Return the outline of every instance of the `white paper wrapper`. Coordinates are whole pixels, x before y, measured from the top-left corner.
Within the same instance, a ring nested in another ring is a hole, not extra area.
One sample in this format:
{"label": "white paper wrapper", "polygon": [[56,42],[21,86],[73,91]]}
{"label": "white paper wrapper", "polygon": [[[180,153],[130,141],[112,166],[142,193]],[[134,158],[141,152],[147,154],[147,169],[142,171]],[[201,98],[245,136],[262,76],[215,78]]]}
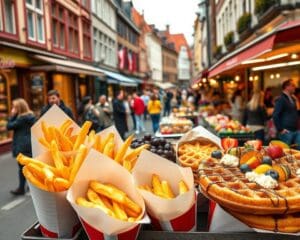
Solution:
{"label": "white paper wrapper", "polygon": [[[69,203],[66,199],[67,191],[59,192],[49,192],[39,189],[29,182],[29,184],[31,195],[38,220],[41,225],[41,230],[44,236],[49,237],[71,238],[77,231],[80,227],[80,223],[78,218],[75,212]],[[45,152],[45,153],[37,157],[37,159],[48,164],[53,165],[51,157],[49,152]]]}
{"label": "white paper wrapper", "polygon": [[106,156],[92,149],[84,161],[75,179],[73,184],[69,190],[67,196],[67,198],[81,219],[99,232],[103,233],[106,235],[117,235],[134,228],[141,223],[150,222],[146,214],[141,221],[132,223],[133,222],[122,221],[109,216],[99,209],[82,207],[76,204],[76,199],[79,197],[85,197],[90,180],[96,180],[105,183],[109,183],[114,185],[123,191],[135,202],[143,208],[143,216],[145,213],[145,205],[142,197],[133,184],[133,177],[127,170],[117,163]]}
{"label": "white paper wrapper", "polygon": [[[38,139],[44,136],[41,128],[41,122],[44,121],[49,125],[59,127],[65,120],[70,119],[69,116],[64,113],[55,103],[31,128],[31,135],[32,153],[33,157],[35,157],[47,151],[47,150],[43,145],[39,143]],[[73,132],[74,134],[79,131],[80,128],[72,119],[73,123],[71,126],[74,128]]]}
{"label": "white paper wrapper", "polygon": [[[168,221],[184,214],[194,205],[196,201],[194,187],[194,181],[192,172],[190,168],[184,168],[161,157],[146,150],[143,150],[137,161],[136,165],[133,169],[132,174],[134,178],[136,186],[146,185],[151,186],[152,173],[160,176],[161,180],[166,180],[170,185],[174,193],[177,197],[173,199],[164,199],[147,191],[139,189],[146,203],[148,213],[160,221]],[[180,180],[184,180],[190,190],[186,194],[179,195],[178,184]]]}

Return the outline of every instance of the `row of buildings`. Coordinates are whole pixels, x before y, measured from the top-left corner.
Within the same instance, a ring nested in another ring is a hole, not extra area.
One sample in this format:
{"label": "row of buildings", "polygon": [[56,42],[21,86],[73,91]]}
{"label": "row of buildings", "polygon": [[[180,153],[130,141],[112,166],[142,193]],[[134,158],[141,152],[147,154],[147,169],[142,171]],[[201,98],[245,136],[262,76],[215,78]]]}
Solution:
{"label": "row of buildings", "polygon": [[170,34],[169,27],[161,31],[146,22],[143,15],[135,10],[131,1],[111,0],[0,0],[0,148],[10,143],[10,137],[6,130],[6,121],[11,108],[11,100],[18,97],[23,97],[28,101],[32,109],[37,113],[46,102],[46,94],[49,89],[58,89],[64,102],[72,108],[76,116],[76,106],[83,96],[90,95],[95,99],[102,94],[106,94],[112,97],[115,91],[121,88],[140,89],[155,86],[163,88],[172,85],[187,85],[191,75],[191,55],[184,34]]}
{"label": "row of buildings", "polygon": [[245,97],[249,97],[251,91],[256,89],[263,90],[268,87],[271,88],[274,95],[279,94],[282,81],[289,78],[293,79],[299,87],[300,71],[300,0],[200,0],[198,6],[197,16],[194,23],[193,86],[196,89],[209,84],[227,94],[231,94],[237,89],[245,90]]}

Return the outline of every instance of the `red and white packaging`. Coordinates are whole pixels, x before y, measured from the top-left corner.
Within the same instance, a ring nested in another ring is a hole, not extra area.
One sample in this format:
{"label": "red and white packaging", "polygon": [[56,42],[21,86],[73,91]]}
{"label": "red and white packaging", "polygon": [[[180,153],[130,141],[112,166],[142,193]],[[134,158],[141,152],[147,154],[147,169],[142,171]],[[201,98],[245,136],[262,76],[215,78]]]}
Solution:
{"label": "red and white packaging", "polygon": [[[154,226],[157,230],[176,231],[192,231],[196,229],[197,222],[196,221],[196,194],[194,188],[194,183],[193,174],[190,168],[183,168],[172,162],[146,150],[143,150],[137,161],[132,173],[135,183],[137,187],[144,185],[151,186],[152,175],[157,174],[161,180],[167,180],[176,197],[172,199],[165,199],[145,190],[139,189],[144,199],[148,213]],[[189,191],[179,196],[179,189],[178,184],[180,180],[184,180],[189,189]]]}
{"label": "red and white packaging", "polygon": [[49,151],[39,142],[38,138],[44,137],[43,132],[41,128],[41,122],[44,121],[48,125],[59,127],[65,120],[70,119],[74,123],[70,126],[74,128],[73,133],[74,134],[76,134],[80,129],[80,127],[66,114],[55,104],[54,104],[31,128],[31,138],[32,152],[32,156],[35,157],[47,151]]}
{"label": "red and white packaging", "polygon": [[[35,186],[28,181],[35,211],[39,222],[41,231],[43,236],[53,238],[70,238],[74,236],[77,232],[81,226],[78,218],[75,212],[69,203],[66,199],[67,191],[59,192],[48,192],[40,189]],[[52,158],[49,152],[45,152],[45,153],[35,158],[52,166],[53,166]]]}
{"label": "red and white packaging", "polygon": [[[140,193],[135,187],[132,175],[123,167],[108,157],[92,149],[84,161],[74,180],[73,184],[69,190],[67,195],[67,199],[70,203],[77,213],[86,232],[90,240],[106,239],[133,240],[137,239],[141,223],[148,223],[149,219],[145,212],[145,203]],[[139,221],[135,222],[129,222],[120,220],[112,217],[103,212],[102,210],[93,208],[87,208],[76,204],[76,199],[79,197],[85,197],[87,192],[89,183],[92,180],[96,180],[102,183],[109,183],[114,185],[123,191],[135,202],[142,207],[142,214],[143,218]]]}

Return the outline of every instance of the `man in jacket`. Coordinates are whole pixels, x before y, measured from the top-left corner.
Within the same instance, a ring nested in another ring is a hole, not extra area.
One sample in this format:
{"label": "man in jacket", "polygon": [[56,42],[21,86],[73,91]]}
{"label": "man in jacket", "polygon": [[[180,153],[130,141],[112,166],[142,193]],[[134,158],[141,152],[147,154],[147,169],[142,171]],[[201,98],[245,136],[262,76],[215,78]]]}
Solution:
{"label": "man in jacket", "polygon": [[48,104],[41,109],[40,117],[51,108],[52,105],[55,104],[63,111],[72,119],[74,119],[73,114],[70,108],[69,108],[64,104],[63,100],[60,99],[60,95],[58,91],[53,89],[54,90],[50,90],[47,94],[48,102]]}
{"label": "man in jacket", "polygon": [[96,108],[97,108],[100,114],[99,119],[100,124],[102,129],[106,128],[112,125],[112,109],[108,101],[107,100],[105,95],[101,95],[99,98],[99,102],[96,104]]}
{"label": "man in jacket", "polygon": [[128,130],[127,122],[126,117],[126,109],[124,103],[124,93],[122,90],[117,92],[116,97],[113,101],[113,116],[115,123],[115,125],[119,133],[123,140],[125,138],[125,134]]}
{"label": "man in jacket", "polygon": [[283,82],[282,87],[283,91],[279,98],[276,100],[274,109],[273,116],[274,123],[279,135],[279,139],[283,141],[289,145],[295,144],[296,149],[300,150],[300,132],[297,128],[298,115],[296,101],[295,97],[293,95],[295,91],[295,85],[292,80],[293,79],[289,79]]}

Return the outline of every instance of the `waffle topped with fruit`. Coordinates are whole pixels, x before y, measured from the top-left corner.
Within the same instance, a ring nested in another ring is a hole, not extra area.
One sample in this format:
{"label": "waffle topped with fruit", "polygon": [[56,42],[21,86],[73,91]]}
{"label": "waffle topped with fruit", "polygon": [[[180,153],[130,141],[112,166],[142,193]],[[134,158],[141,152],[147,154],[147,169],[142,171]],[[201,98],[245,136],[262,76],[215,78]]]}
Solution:
{"label": "waffle topped with fruit", "polygon": [[214,200],[225,208],[236,212],[262,215],[267,214],[282,214],[300,212],[300,152],[292,149],[285,149],[279,144],[271,145],[258,149],[251,149],[235,147],[229,150],[220,159],[213,157],[201,162],[199,169],[199,188],[205,195]]}

